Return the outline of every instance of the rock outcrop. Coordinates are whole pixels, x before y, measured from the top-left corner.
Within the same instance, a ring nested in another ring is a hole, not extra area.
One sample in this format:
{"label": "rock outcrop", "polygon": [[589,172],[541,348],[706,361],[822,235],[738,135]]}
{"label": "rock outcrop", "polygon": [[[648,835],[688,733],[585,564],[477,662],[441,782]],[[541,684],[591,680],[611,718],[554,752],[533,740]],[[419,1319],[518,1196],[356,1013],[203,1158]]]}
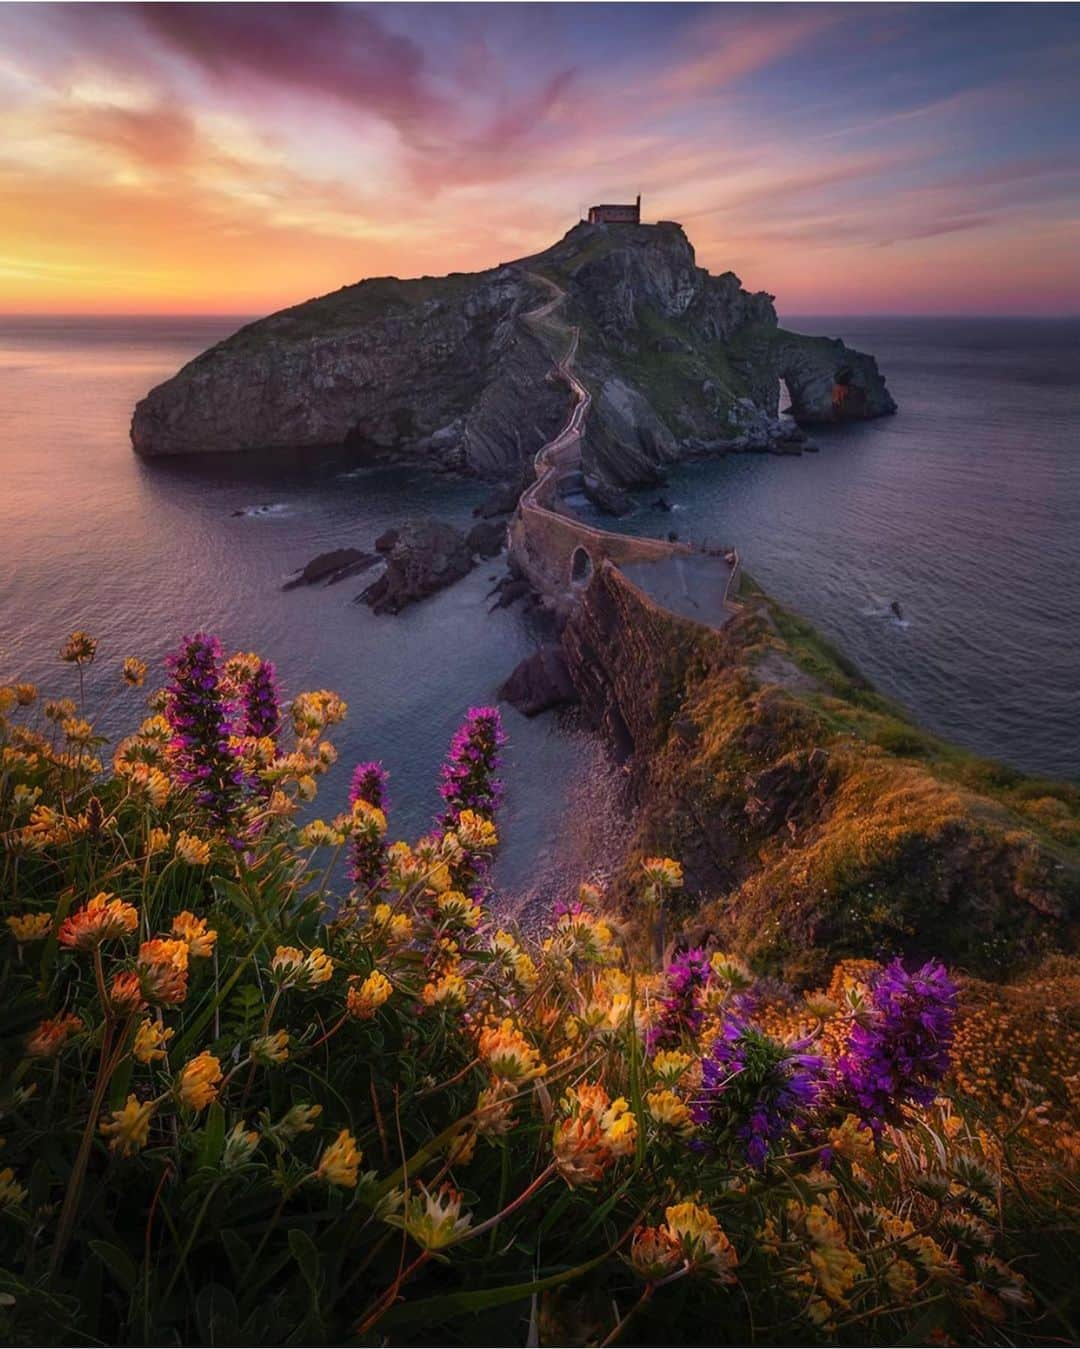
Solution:
{"label": "rock outcrop", "polygon": [[[194,360],[137,404],[132,423],[132,445],[142,455],[290,448],[343,447],[361,461],[393,459],[517,483],[565,413],[565,390],[545,377],[563,355],[570,325],[578,330],[577,370],[593,396],[583,453],[585,470],[612,484],[656,481],[665,465],[687,455],[727,449],[745,433],[746,404],[764,419],[777,418],[779,379],[787,380],[796,419],[807,423],[877,416],[896,409],[873,359],[827,338],[805,338],[778,328],[771,295],[746,292],[733,272],[713,276],[696,264],[693,248],[679,225],[578,225],[547,251],[489,271],[407,281],[377,277],[248,325]],[[555,293],[563,294],[559,323],[527,320]]]}
{"label": "rock outcrop", "polygon": [[474,565],[474,553],[461,531],[444,522],[428,518],[407,521],[396,532],[396,537],[386,556],[386,571],[357,597],[380,614],[399,612],[402,608],[452,584],[466,575]]}
{"label": "rock outcrop", "polygon": [[316,556],[281,587],[285,590],[322,583],[330,585],[369,569],[380,561],[379,556],[351,547],[343,547]]}
{"label": "rock outcrop", "polygon": [[552,708],[577,703],[578,697],[561,646],[549,642],[521,661],[499,690],[499,699],[507,702],[529,718]]}

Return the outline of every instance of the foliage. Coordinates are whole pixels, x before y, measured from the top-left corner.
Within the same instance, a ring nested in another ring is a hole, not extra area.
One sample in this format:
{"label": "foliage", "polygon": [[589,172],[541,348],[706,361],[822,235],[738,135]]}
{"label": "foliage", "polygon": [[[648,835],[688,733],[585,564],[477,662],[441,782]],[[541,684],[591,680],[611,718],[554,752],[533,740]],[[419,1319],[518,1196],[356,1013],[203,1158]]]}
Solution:
{"label": "foliage", "polygon": [[[942,1081],[954,1032],[953,985],[941,969],[841,965],[831,987],[803,1001],[758,982],[738,957],[703,948],[663,961],[663,916],[684,879],[667,857],[645,859],[638,890],[662,960],[636,966],[599,890],[587,886],[533,939],[499,926],[489,880],[501,729],[493,709],[473,709],[450,749],[438,824],[417,844],[386,843],[385,778],[377,764],[358,766],[348,809],[328,820],[297,818],[335,755],[329,736],[346,707],[329,691],[299,694],[281,711],[272,668],[249,656],[226,657],[209,637],[186,639],[137,731],[116,745],[109,768],[81,701],[84,682],[102,672],[92,640],[76,633],[68,646],[81,697],[45,700],[28,684],[0,689],[0,836],[3,842],[3,1151],[0,1155],[0,1331],[8,1343],[764,1343],[1031,1342],[1070,1337],[1066,1228],[1079,1211],[1065,1155],[1034,1147],[1006,1110],[990,1119],[979,1065],[959,1062],[951,1087]],[[984,989],[970,1008],[961,998],[956,1045],[979,1044]],[[120,677],[138,689],[146,668],[129,658]],[[333,878],[346,869],[364,882],[336,895]]]}

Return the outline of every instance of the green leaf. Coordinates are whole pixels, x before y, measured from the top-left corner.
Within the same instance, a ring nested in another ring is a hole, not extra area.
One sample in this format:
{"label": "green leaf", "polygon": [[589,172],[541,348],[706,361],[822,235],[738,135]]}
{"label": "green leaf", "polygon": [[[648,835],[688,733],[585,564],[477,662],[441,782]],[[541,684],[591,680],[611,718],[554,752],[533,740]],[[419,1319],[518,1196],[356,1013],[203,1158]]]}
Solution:
{"label": "green leaf", "polygon": [[237,1279],[241,1278],[251,1263],[252,1254],[251,1247],[232,1227],[220,1230],[220,1239],[228,1257],[234,1273]]}
{"label": "green leaf", "polygon": [[208,1110],[206,1122],[203,1129],[197,1157],[197,1167],[215,1168],[218,1164],[223,1152],[225,1136],[225,1114],[219,1102],[214,1101]]}
{"label": "green leaf", "polygon": [[138,1277],[138,1268],[127,1252],[116,1246],[102,1240],[92,1239],[88,1243],[89,1247],[109,1271],[125,1292],[130,1294],[135,1287]]}
{"label": "green leaf", "polygon": [[313,1301],[317,1301],[323,1280],[320,1255],[310,1236],[300,1228],[290,1228],[287,1233],[288,1245],[311,1292]]}
{"label": "green leaf", "polygon": [[206,1345],[223,1345],[236,1344],[239,1321],[239,1310],[233,1294],[223,1285],[211,1282],[200,1288],[195,1301],[195,1317],[200,1342]]}

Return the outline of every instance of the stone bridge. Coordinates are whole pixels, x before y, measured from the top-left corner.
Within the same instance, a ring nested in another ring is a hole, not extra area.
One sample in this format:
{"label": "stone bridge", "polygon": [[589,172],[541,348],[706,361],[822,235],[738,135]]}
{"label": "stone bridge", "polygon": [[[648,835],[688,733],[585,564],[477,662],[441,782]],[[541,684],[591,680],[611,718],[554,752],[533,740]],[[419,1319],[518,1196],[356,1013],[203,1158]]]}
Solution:
{"label": "stone bridge", "polygon": [[[733,597],[737,589],[740,565],[735,549],[719,552],[696,549],[688,544],[627,535],[598,529],[582,522],[563,501],[563,488],[580,480],[582,435],[591,395],[572,370],[578,343],[578,329],[572,328],[567,352],[553,373],[570,387],[572,402],[569,418],[558,434],[538,451],[535,460],[536,480],[523,492],[508,528],[510,555],[534,588],[553,610],[566,615],[595,572],[605,565],[617,566],[632,583],[665,608],[712,628],[721,628],[739,609]],[[535,320],[547,317],[566,297],[553,282],[537,277],[556,293],[551,300],[524,317]]]}

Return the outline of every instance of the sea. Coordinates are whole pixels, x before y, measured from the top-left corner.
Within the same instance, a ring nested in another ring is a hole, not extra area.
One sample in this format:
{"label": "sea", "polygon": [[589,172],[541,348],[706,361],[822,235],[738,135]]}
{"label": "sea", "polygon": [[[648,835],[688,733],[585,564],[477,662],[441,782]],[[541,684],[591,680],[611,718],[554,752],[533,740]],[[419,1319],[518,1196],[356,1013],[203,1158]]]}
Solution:
{"label": "sea", "polygon": [[[285,692],[331,687],[348,700],[350,717],[335,735],[341,758],[322,783],[318,810],[330,816],[343,805],[352,764],[380,757],[390,773],[391,823],[395,836],[415,837],[429,827],[438,808],[437,769],[467,707],[493,701],[500,683],[543,636],[538,620],[518,608],[492,610],[489,594],[504,564],[483,562],[463,582],[397,615],[380,617],[354,601],[364,578],[285,592],[282,583],[319,552],[342,546],[370,548],[377,534],[413,515],[430,513],[467,528],[485,485],[357,465],[335,453],[212,455],[143,462],[131,452],[128,430],[134,402],[188,359],[237,328],[241,318],[34,318],[0,318],[0,681],[29,678],[53,695],[73,692],[73,673],[56,655],[70,630],[87,628],[100,642],[86,697],[104,733],[118,738],[141,716],[141,695],[121,686],[117,668],[129,654],[149,660],[160,683],[163,657],[185,632],[215,631],[229,649],[253,650],[275,661]],[[901,411],[891,419],[814,433],[820,452],[795,457],[739,456],[679,468],[663,488],[636,493],[636,510],[618,528],[736,545],[755,580],[820,626],[881,690],[934,732],[1038,775],[1080,777],[1080,321],[789,318],[798,331],[829,334],[876,355]],[[618,772],[572,713],[527,719],[503,707],[509,737],[498,882],[521,911],[603,868],[627,837]]]}

